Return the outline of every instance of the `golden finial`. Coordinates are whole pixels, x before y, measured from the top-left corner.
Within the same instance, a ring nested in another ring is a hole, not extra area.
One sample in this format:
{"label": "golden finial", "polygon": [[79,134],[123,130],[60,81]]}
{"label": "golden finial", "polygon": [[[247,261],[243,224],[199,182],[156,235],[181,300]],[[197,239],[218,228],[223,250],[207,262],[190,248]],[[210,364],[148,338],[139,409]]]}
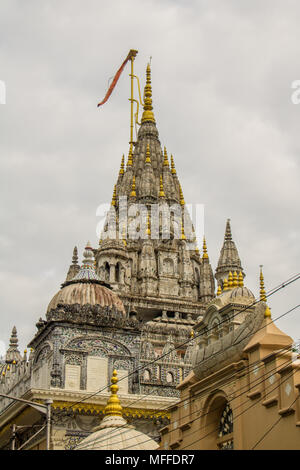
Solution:
{"label": "golden finial", "polygon": [[124,173],[124,153],[122,157],[121,164],[119,174],[119,175],[123,175]]}
{"label": "golden finial", "polygon": [[206,240],[204,236],[203,238],[203,260],[204,258],[206,259],[208,258],[207,249]]}
{"label": "golden finial", "polygon": [[135,176],[133,176],[132,185],[132,190],[130,194],[131,197],[136,197],[136,190],[135,192],[136,187],[135,180]]}
{"label": "golden finial", "polygon": [[238,278],[238,283],[239,287],[243,287],[244,285],[242,272],[240,270]]}
{"label": "golden finial", "polygon": [[149,236],[151,235],[150,220],[149,215],[149,211],[147,214],[147,222],[146,235]]}
{"label": "golden finial", "polygon": [[150,148],[149,144],[147,144],[146,153],[146,158],[145,163],[151,163],[150,152]]}
{"label": "golden finial", "polygon": [[164,161],[163,165],[166,167],[169,167],[168,157],[166,147],[164,147]]}
{"label": "golden finial", "polygon": [[268,308],[268,304],[267,306],[264,314],[264,318],[271,318],[271,311],[269,307]]}
{"label": "golden finial", "polygon": [[14,366],[16,363],[16,361],[14,359],[13,362]]}
{"label": "golden finial", "polygon": [[115,370],[114,369],[113,374],[111,379],[112,385],[110,386],[111,394],[111,395],[109,399],[105,408],[104,412],[106,416],[122,416],[122,408],[120,404],[120,401],[117,394],[119,388],[117,384],[118,380],[117,375],[117,371]]}
{"label": "golden finial", "polygon": [[217,296],[219,296],[222,292],[221,285],[219,285],[217,291]]}
{"label": "golden finial", "polygon": [[230,290],[233,286],[233,278],[232,273],[230,270],[228,277],[228,286]]}
{"label": "golden finial", "polygon": [[266,294],[264,284],[264,278],[262,270],[263,265],[260,265],[260,300],[266,302]]}
{"label": "golden finial", "polygon": [[8,364],[7,369],[8,372],[10,370],[10,366]]}
{"label": "golden finial", "polygon": [[173,155],[171,155],[171,171],[172,175],[176,175],[176,171],[174,161]]}
{"label": "golden finial", "polygon": [[130,144],[128,156],[127,167],[132,167],[133,163],[132,147],[132,144]]}
{"label": "golden finial", "polygon": [[111,205],[114,206],[116,206],[116,185],[114,185],[114,187],[112,199]]}
{"label": "golden finial", "polygon": [[146,85],[144,91],[144,109],[141,121],[141,123],[147,122],[151,122],[155,123],[155,120],[153,112],[152,99],[151,75],[151,71],[150,64],[147,65],[146,74]]}
{"label": "golden finial", "polygon": [[185,204],[185,203],[182,190],[181,185],[179,185],[180,197],[180,203],[183,207]]}
{"label": "golden finial", "polygon": [[190,333],[190,337],[193,338],[194,338],[194,330],[192,329]]}
{"label": "golden finial", "polygon": [[186,240],[186,234],[185,236],[183,221],[181,221],[181,240]]}
{"label": "golden finial", "polygon": [[165,197],[165,194],[163,188],[163,182],[162,175],[160,175],[160,188],[159,197]]}
{"label": "golden finial", "polygon": [[234,271],[233,276],[233,287],[238,287],[238,276],[236,271]]}
{"label": "golden finial", "polygon": [[198,247],[196,247],[195,251],[197,255],[200,255],[200,252]]}
{"label": "golden finial", "polygon": [[223,291],[225,291],[229,290],[228,286],[228,282],[226,278],[223,280]]}

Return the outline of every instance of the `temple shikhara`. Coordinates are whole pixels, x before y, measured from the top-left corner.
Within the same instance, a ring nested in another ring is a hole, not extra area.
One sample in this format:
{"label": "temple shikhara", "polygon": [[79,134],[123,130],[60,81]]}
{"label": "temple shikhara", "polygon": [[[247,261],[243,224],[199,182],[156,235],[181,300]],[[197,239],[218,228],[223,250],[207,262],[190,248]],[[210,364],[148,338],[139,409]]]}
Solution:
{"label": "temple shikhara", "polygon": [[[132,131],[129,146],[123,156],[112,195],[111,205],[96,247],[87,242],[80,264],[77,248],[70,247],[70,259],[73,248],[72,261],[61,286],[39,318],[27,351],[21,354],[18,345],[17,328],[13,324],[9,347],[0,368],[0,393],[38,403],[52,400],[51,413],[50,449],[153,450],[158,449],[251,449],[276,419],[281,418],[276,431],[257,444],[257,448],[300,448],[300,363],[292,350],[293,340],[273,324],[267,301],[262,270],[260,276],[260,294],[258,298],[245,286],[245,274],[232,233],[230,220],[224,220],[225,234],[215,272],[209,260],[209,240],[201,240],[201,252],[197,244],[195,228],[187,211],[174,156],[161,146],[152,103],[151,69],[148,64],[140,125],[135,142]],[[0,396],[0,449],[11,449],[12,435],[11,426],[15,424],[14,446],[26,449],[46,449],[46,430],[36,433],[45,421],[45,416],[25,403]],[[134,54],[129,57],[133,68]]]}

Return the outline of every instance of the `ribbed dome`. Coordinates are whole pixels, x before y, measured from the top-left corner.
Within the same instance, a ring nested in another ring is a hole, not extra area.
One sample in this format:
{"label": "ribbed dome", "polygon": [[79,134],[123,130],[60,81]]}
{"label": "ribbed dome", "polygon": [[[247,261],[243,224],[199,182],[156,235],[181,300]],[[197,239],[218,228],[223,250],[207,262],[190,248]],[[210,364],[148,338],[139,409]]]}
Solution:
{"label": "ribbed dome", "polygon": [[99,305],[102,307],[114,307],[125,316],[125,311],[123,303],[117,295],[109,289],[97,282],[84,282],[79,280],[76,282],[72,281],[63,287],[52,299],[48,306],[47,313],[56,308],[59,304],[66,305],[71,305],[78,304],[82,306],[87,304],[94,305]]}
{"label": "ribbed dome", "polygon": [[118,295],[108,288],[103,285],[104,284],[97,275],[94,268],[94,260],[93,251],[88,241],[83,254],[83,263],[79,271],[72,280],[67,281],[63,284],[61,289],[52,299],[47,308],[47,313],[61,305],[74,305],[76,304],[81,306],[88,305],[94,306],[98,305],[103,308],[107,307],[113,309],[126,316],[124,306]]}
{"label": "ribbed dome", "polygon": [[158,449],[158,445],[155,441],[145,434],[135,429],[131,426],[120,416],[106,416],[100,425],[100,429],[81,441],[75,450],[153,450]]}

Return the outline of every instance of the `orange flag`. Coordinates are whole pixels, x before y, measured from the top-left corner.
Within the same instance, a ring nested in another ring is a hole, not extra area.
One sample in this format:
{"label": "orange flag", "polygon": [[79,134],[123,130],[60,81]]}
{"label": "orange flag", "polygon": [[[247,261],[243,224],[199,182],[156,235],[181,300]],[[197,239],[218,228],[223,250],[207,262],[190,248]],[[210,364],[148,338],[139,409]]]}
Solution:
{"label": "orange flag", "polygon": [[136,56],[137,52],[138,51],[132,50],[131,49],[128,55],[120,67],[115,75],[111,84],[103,100],[97,105],[98,107],[104,104],[109,98],[112,92],[115,87],[120,76],[125,66],[130,59],[131,61],[131,58]]}

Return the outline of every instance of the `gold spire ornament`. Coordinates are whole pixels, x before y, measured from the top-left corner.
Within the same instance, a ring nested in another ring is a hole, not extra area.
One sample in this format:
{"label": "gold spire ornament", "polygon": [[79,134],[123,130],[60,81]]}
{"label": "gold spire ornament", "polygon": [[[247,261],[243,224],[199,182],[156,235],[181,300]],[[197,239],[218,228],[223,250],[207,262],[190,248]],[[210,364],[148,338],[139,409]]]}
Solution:
{"label": "gold spire ornament", "polygon": [[181,185],[179,185],[180,197],[180,205],[184,206],[185,204],[185,203],[182,190]]}
{"label": "gold spire ornament", "polygon": [[111,205],[114,206],[116,206],[116,185],[114,185],[114,187],[112,199]]}
{"label": "gold spire ornament", "polygon": [[118,385],[117,384],[118,380],[117,375],[117,371],[115,370],[114,369],[113,374],[111,380],[112,385],[110,386],[111,394],[106,406],[104,412],[106,416],[122,416],[122,407],[119,399],[117,393],[119,389]]}
{"label": "gold spire ornament", "polygon": [[217,291],[217,296],[219,296],[222,292],[221,285],[219,285]]}
{"label": "gold spire ornament", "polygon": [[147,216],[147,223],[146,234],[149,238],[151,235],[150,220],[149,213],[148,211]]}
{"label": "gold spire ornament", "polygon": [[146,158],[145,163],[149,163],[151,164],[150,152],[150,148],[149,144],[147,144],[146,153]]}
{"label": "gold spire ornament", "polygon": [[123,175],[124,173],[124,153],[122,157],[121,164],[119,174],[119,175]]}
{"label": "gold spire ornament", "polygon": [[241,271],[240,270],[238,277],[238,286],[240,287],[244,287],[243,276]]}
{"label": "gold spire ornament", "polygon": [[163,162],[164,167],[169,167],[169,163],[168,158],[166,147],[164,147],[164,164]]}
{"label": "gold spire ornament", "polygon": [[260,265],[260,301],[262,301],[266,302],[266,294],[264,284],[264,278],[262,270],[263,265]]}
{"label": "gold spire ornament", "polygon": [[225,291],[229,290],[228,286],[228,282],[226,278],[223,280],[223,291]]}
{"label": "gold spire ornament", "polygon": [[181,221],[181,240],[186,240],[186,234],[185,236],[183,221]]}
{"label": "gold spire ornament", "polygon": [[173,155],[171,155],[171,174],[175,176],[176,175],[176,171],[174,161]]}
{"label": "gold spire ornament", "polygon": [[130,144],[129,150],[127,163],[127,167],[132,167],[133,163],[132,147],[132,144]]}
{"label": "gold spire ornament", "polygon": [[164,198],[165,196],[165,194],[163,188],[163,182],[162,175],[160,175],[160,188],[159,197]]}
{"label": "gold spire ornament", "polygon": [[155,123],[155,120],[153,112],[152,99],[151,75],[151,71],[150,64],[147,65],[146,74],[146,85],[144,91],[144,109],[141,121],[141,123],[147,122],[151,122]]}
{"label": "gold spire ornament", "polygon": [[206,259],[208,258],[207,249],[206,240],[204,236],[203,239],[203,257],[201,258]]}
{"label": "gold spire ornament", "polygon": [[238,276],[236,271],[234,271],[233,276],[233,287],[238,287]]}
{"label": "gold spire ornament", "polygon": [[132,183],[132,190],[130,194],[131,197],[136,197],[136,190],[135,192],[136,187],[135,180],[135,176],[133,176]]}

